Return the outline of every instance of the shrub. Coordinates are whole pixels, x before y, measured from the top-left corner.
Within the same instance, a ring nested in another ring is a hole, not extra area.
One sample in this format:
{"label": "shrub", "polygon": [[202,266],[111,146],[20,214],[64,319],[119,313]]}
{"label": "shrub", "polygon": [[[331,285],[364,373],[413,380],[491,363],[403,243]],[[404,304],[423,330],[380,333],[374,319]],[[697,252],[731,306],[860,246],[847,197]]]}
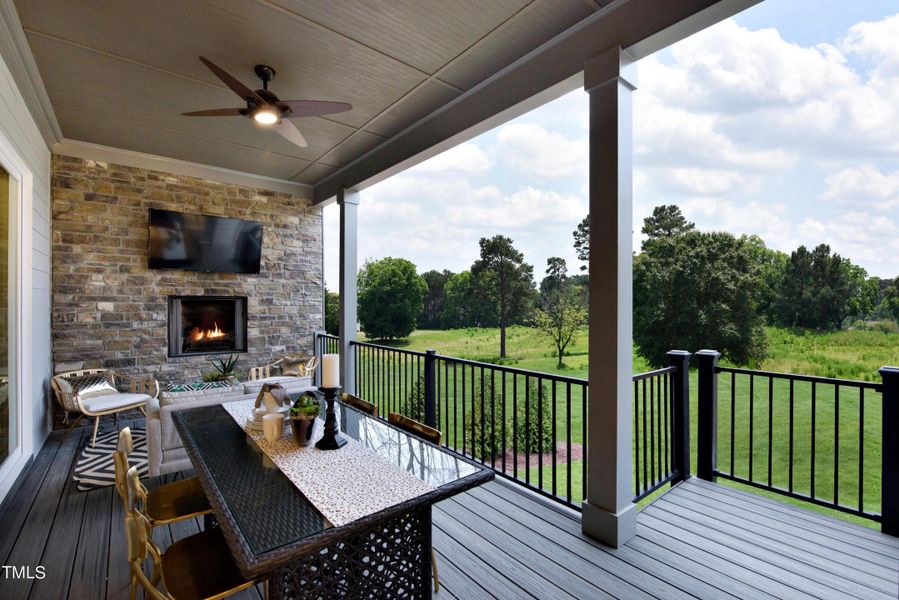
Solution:
{"label": "shrub", "polygon": [[502,418],[502,410],[499,404],[503,399],[496,396],[491,381],[485,377],[483,384],[483,395],[481,391],[481,381],[475,381],[475,393],[470,411],[466,414],[466,420],[464,429],[465,445],[469,453],[476,458],[489,461],[492,457],[497,458],[502,455],[503,432],[506,425]]}
{"label": "shrub", "polygon": [[523,453],[527,450],[532,454],[552,452],[554,445],[552,433],[552,414],[551,407],[552,399],[545,384],[540,386],[536,380],[531,380],[529,387],[527,403],[519,393],[516,429],[514,433],[518,452]]}
{"label": "shrub", "polygon": [[[425,393],[424,376],[420,375],[414,384],[408,396],[400,409],[400,413],[409,418],[424,422],[425,416]],[[440,419],[440,403],[435,401],[435,418],[439,424]]]}

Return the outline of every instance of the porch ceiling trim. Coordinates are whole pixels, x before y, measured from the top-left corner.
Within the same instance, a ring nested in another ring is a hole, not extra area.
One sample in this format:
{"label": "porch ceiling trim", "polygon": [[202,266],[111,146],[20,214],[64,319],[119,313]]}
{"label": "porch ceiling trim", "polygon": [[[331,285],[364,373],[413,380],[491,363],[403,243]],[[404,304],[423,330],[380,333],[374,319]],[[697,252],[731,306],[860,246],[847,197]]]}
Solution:
{"label": "porch ceiling trim", "polygon": [[761,0],[620,0],[605,7],[557,36],[450,102],[323,179],[315,185],[314,202],[321,203],[334,197],[340,189],[360,189],[371,185],[398,171],[397,166],[408,167],[435,154],[434,148],[447,146],[448,139],[458,143],[475,136],[498,124],[496,116],[502,114],[507,121],[537,106],[533,99],[548,100],[547,90],[554,89],[557,96],[574,88],[587,60],[610,47],[619,46],[627,50],[635,59],[639,59],[755,4]]}
{"label": "porch ceiling trim", "polygon": [[49,149],[62,138],[62,133],[23,30],[16,8],[11,0],[0,0],[0,55],[12,74],[15,83],[46,144]]}

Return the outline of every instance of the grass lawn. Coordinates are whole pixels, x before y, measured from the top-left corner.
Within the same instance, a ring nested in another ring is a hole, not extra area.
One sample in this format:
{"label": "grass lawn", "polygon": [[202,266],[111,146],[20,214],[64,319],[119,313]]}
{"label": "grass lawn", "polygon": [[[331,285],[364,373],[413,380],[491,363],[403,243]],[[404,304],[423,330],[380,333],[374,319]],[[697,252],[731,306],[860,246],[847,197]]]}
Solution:
{"label": "grass lawn", "polygon": [[[859,504],[860,485],[865,510],[879,511],[880,479],[880,396],[869,391],[864,394],[864,426],[860,428],[861,399],[857,390],[841,387],[838,417],[835,410],[835,387],[820,385],[816,388],[814,453],[811,444],[811,384],[793,384],[793,490],[806,494],[810,492],[813,467],[816,497],[834,499],[834,464],[837,460],[839,502],[853,507]],[[752,456],[752,480],[768,481],[768,439],[771,435],[771,483],[786,488],[790,486],[790,383],[779,380],[773,381],[770,424],[768,378],[753,377],[751,401],[749,376],[722,374],[719,378],[718,466],[723,471],[730,471],[733,453],[733,473],[747,477]],[[800,332],[768,328],[769,356],[758,368],[762,370],[879,382],[878,367],[899,363],[899,334],[874,331],[846,331],[830,333]],[[407,350],[435,349],[437,354],[576,378],[587,378],[587,330],[577,337],[566,354],[564,368],[559,369],[549,341],[534,329],[514,326],[507,332],[508,359],[498,359],[499,329],[470,329],[414,332],[408,340],[390,345]],[[452,444],[460,448],[465,443],[463,419],[471,419],[471,398],[481,385],[480,371],[466,369],[465,403],[460,403],[463,389],[460,372],[440,371],[440,426]],[[581,444],[583,422],[582,395],[579,386],[573,386],[569,412],[564,386],[559,386],[556,398],[556,440],[566,441],[567,426],[571,425],[571,443]],[[414,387],[414,364],[398,363],[380,373],[382,379],[389,371],[394,377],[369,394],[393,398],[394,403],[402,402]],[[517,403],[522,403],[526,389],[520,377],[515,383],[506,375],[506,414],[512,415],[512,387],[518,391]],[[574,461],[571,472],[572,502],[579,503],[583,496],[580,461]],[[566,495],[568,466],[563,462],[556,465],[558,494]],[[696,432],[696,372],[691,375],[691,431]],[[633,373],[649,371],[652,367],[635,352]],[[552,490],[551,467],[543,466],[543,489]],[[533,485],[540,482],[536,466],[526,472]],[[840,514],[843,518],[873,526],[871,521]],[[494,389],[502,389],[501,375],[494,375]],[[835,513],[799,501],[800,506]],[[692,435],[694,471],[696,436]],[[860,447],[864,465],[859,473]],[[545,401],[551,401],[551,391],[547,388]],[[527,468],[518,473],[523,480]]]}

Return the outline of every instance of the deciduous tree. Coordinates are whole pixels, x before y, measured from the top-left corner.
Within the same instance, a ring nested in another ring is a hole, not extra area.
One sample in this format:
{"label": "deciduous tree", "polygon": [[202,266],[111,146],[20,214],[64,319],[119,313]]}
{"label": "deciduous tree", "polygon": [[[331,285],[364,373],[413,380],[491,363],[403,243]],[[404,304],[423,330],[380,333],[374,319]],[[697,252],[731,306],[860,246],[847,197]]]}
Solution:
{"label": "deciduous tree", "polygon": [[454,274],[445,268],[443,271],[432,270],[421,274],[427,287],[423,300],[423,310],[417,321],[417,327],[424,329],[439,329],[442,325],[442,317],[445,301],[445,285]]}
{"label": "deciduous tree", "polygon": [[727,359],[738,364],[758,363],[765,357],[766,341],[762,318],[758,310],[759,270],[751,245],[745,240],[724,232],[704,233],[695,230],[679,234],[654,238],[634,260],[634,338],[641,354],[655,366],[664,366],[668,350],[683,349],[695,352],[703,348],[712,348],[722,352]]}
{"label": "deciduous tree", "polygon": [[325,289],[325,332],[332,335],[339,335],[339,294]]}
{"label": "deciduous tree", "polygon": [[365,263],[359,274],[358,281],[358,314],[361,327],[368,337],[375,339],[392,339],[405,338],[415,329],[416,319],[421,313],[426,285],[423,279],[417,274],[415,265],[406,259],[388,257],[377,261]]}
{"label": "deciduous tree", "polygon": [[547,273],[541,284],[541,293],[540,306],[535,309],[532,320],[535,327],[553,341],[557,352],[557,368],[562,369],[565,349],[572,343],[577,332],[587,319],[587,312],[567,274],[566,261],[557,257],[552,257],[547,260]]}
{"label": "deciduous tree", "polygon": [[574,241],[574,245],[578,259],[586,263],[580,267],[580,271],[587,271],[589,267],[589,245],[590,223],[590,215],[588,214],[578,225],[576,229],[573,233]]}

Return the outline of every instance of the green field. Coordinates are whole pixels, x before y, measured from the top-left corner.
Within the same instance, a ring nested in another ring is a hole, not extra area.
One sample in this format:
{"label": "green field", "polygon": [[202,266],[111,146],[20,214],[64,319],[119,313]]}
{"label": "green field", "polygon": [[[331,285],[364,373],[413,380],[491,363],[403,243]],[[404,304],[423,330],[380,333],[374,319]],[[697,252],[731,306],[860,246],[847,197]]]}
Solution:
{"label": "green field", "polygon": [[[834,385],[816,385],[814,457],[812,451],[812,386],[808,383],[793,384],[793,462],[792,485],[795,492],[809,494],[813,467],[816,497],[834,500],[834,460],[839,462],[839,503],[854,506],[858,504],[860,474],[864,509],[879,511],[880,477],[880,395],[869,391],[864,396],[864,427],[860,428],[860,397],[857,389],[841,388],[837,418]],[[722,374],[719,378],[718,467],[723,471],[730,471],[732,445],[734,474],[748,476],[750,453],[753,461],[752,479],[767,483],[769,428],[771,440],[771,482],[786,489],[790,484],[790,383],[774,379],[769,407],[769,379],[753,377],[751,411],[749,376]],[[762,370],[877,382],[879,366],[899,363],[899,334],[876,331],[846,331],[831,333],[799,332],[768,328],[769,356],[758,368]],[[401,349],[419,351],[433,349],[442,355],[576,378],[587,377],[587,348],[586,329],[565,354],[565,369],[557,369],[550,343],[534,329],[513,326],[507,333],[508,359],[498,359],[499,335],[498,329],[465,329],[445,331],[416,331],[405,341],[391,345]],[[479,369],[467,370],[464,394],[460,373],[444,370],[439,373],[438,401],[442,404],[439,425],[451,444],[461,449],[464,440],[462,419],[470,419],[471,396],[481,383]],[[380,372],[369,374],[382,383],[368,394],[401,403],[414,386],[414,361],[385,364]],[[570,413],[565,398],[564,385],[558,385],[556,405],[556,439],[565,442],[567,427],[571,426],[571,443],[581,444],[583,423],[582,394],[577,385],[572,388]],[[572,501],[579,502],[582,496],[581,461],[571,463]],[[557,456],[557,494],[566,495],[568,467],[564,455]],[[691,431],[696,432],[696,373],[691,374]],[[540,480],[537,467],[520,466],[518,476],[536,485]],[[512,415],[512,377],[506,374],[506,412]],[[552,465],[543,464],[542,488],[551,489]],[[634,374],[650,370],[650,366],[635,352]],[[526,387],[520,377],[515,382],[519,402],[523,401]],[[495,390],[501,388],[503,376],[495,373],[493,383]],[[371,358],[361,362],[363,370],[376,364]],[[859,448],[863,446],[863,469],[859,474]],[[871,521],[842,516],[871,526]],[[696,435],[692,435],[694,468]],[[493,406],[493,411],[502,411],[503,406]],[[469,399],[461,408],[463,394]]]}

